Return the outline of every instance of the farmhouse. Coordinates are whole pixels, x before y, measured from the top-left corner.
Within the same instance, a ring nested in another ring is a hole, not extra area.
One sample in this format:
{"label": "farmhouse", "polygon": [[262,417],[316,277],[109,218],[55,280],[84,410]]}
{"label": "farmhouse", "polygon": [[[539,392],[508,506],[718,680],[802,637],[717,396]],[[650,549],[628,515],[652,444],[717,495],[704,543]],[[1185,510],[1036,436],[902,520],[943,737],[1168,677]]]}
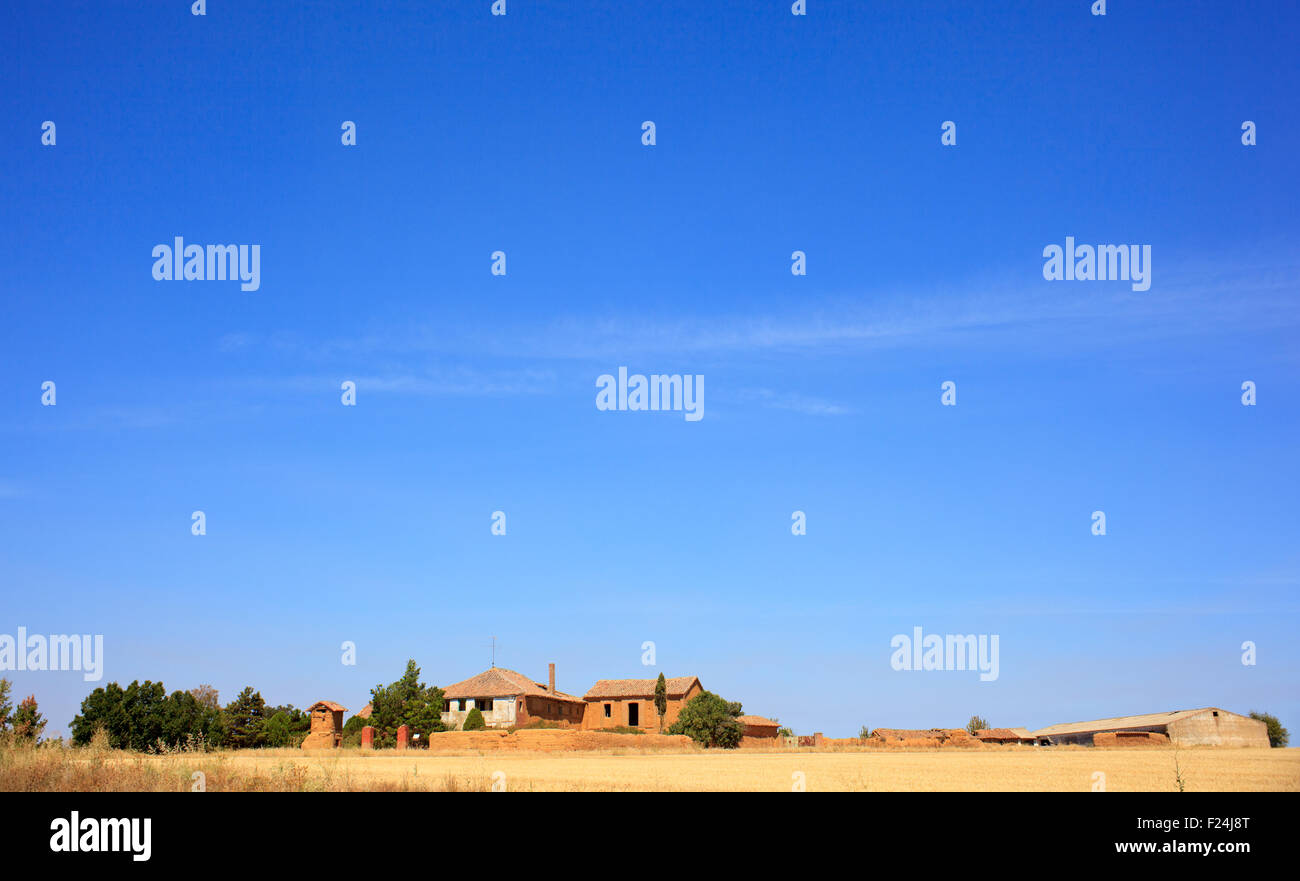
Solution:
{"label": "farmhouse", "polygon": [[[615,679],[597,681],[584,697],[587,707],[582,724],[585,729],[598,729],[624,726],[649,728],[658,726],[659,722],[654,703],[656,679]],[[666,678],[667,708],[662,723],[665,729],[675,722],[684,704],[704,690],[697,676]]]}
{"label": "farmhouse", "polygon": [[1093,746],[1096,734],[1117,734],[1118,738],[1103,738],[1107,744],[1117,740],[1122,743],[1126,736],[1138,739],[1145,733],[1163,735],[1175,746],[1201,746],[1269,747],[1267,727],[1263,722],[1217,708],[1206,708],[1052,725],[1034,732],[1034,740],[1041,745],[1077,744]]}
{"label": "farmhouse", "polygon": [[471,709],[478,708],[489,728],[503,728],[526,725],[537,720],[557,723],[564,727],[582,727],[585,705],[583,699],[558,691],[555,687],[555,663],[549,665],[548,683],[543,684],[512,670],[494,667],[475,676],[444,688],[445,707],[441,717],[444,723],[460,730]]}

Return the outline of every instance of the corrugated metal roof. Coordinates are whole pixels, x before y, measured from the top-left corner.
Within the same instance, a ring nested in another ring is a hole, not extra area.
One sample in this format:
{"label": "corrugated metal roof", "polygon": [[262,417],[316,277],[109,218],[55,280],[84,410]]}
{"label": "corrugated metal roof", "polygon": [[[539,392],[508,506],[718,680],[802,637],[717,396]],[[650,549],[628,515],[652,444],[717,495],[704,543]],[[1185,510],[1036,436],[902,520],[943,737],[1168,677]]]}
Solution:
{"label": "corrugated metal roof", "polygon": [[1080,722],[1064,723],[1045,727],[1034,732],[1035,737],[1140,728],[1163,725],[1216,709],[1212,707],[1205,708],[1111,718]]}

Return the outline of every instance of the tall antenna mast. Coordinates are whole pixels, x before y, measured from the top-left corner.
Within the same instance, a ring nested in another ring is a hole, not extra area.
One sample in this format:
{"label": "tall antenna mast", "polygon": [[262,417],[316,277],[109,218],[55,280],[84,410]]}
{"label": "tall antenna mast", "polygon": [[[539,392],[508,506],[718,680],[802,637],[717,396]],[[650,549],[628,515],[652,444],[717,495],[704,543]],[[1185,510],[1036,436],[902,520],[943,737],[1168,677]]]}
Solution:
{"label": "tall antenna mast", "polygon": [[495,645],[496,637],[492,635],[492,658],[491,667],[495,669]]}

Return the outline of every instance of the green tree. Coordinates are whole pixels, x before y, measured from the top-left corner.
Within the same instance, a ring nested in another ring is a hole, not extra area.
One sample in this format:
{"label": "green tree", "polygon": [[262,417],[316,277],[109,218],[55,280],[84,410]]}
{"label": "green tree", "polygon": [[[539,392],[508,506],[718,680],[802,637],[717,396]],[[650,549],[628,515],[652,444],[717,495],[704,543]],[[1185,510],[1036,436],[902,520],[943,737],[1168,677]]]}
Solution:
{"label": "green tree", "polygon": [[103,727],[112,748],[126,748],[127,726],[123,707],[124,691],[117,682],[110,682],[106,686],[97,688],[83,700],[79,714],[74,717],[69,726],[73,744],[84,746],[89,743],[96,729]]}
{"label": "green tree", "polygon": [[1270,746],[1276,748],[1286,747],[1289,742],[1289,731],[1283,727],[1277,717],[1267,713],[1252,711],[1249,714],[1250,718],[1266,723]]}
{"label": "green tree", "polygon": [[291,705],[282,705],[265,709],[265,715],[268,726],[272,719],[278,715],[283,715],[284,719],[277,723],[277,731],[274,744],[268,739],[266,746],[276,746],[299,747],[310,731],[310,714]]}
{"label": "green tree", "polygon": [[973,736],[979,730],[986,729],[990,727],[987,721],[983,718],[976,715],[971,717],[966,726],[966,731]]}
{"label": "green tree", "polygon": [[234,701],[225,709],[227,728],[226,740],[231,749],[250,748],[261,746],[265,722],[265,701],[259,693],[250,686],[242,690]]}
{"label": "green tree", "polygon": [[739,745],[744,730],[737,719],[743,712],[741,703],[727,701],[712,692],[703,691],[685,704],[676,720],[668,730],[669,734],[684,734],[706,747],[734,748]]}
{"label": "green tree", "polygon": [[486,729],[486,722],[480,710],[476,706],[467,713],[463,726],[463,730],[468,731]]}
{"label": "green tree", "polygon": [[6,732],[10,723],[13,706],[10,698],[12,683],[7,679],[0,678],[0,733]]}
{"label": "green tree", "polygon": [[267,719],[263,729],[263,741],[266,746],[275,747],[285,747],[290,744],[291,736],[291,716],[286,712],[281,710],[270,715]]}
{"label": "green tree", "polygon": [[859,738],[861,740],[865,740],[869,738],[871,734],[869,726],[864,725],[860,727]]}
{"label": "green tree", "polygon": [[219,708],[206,705],[191,692],[176,691],[167,697],[162,683],[133,681],[125,690],[115,682],[96,689],[82,701],[81,711],[69,724],[72,742],[77,745],[87,745],[97,729],[104,728],[110,747],[144,751],[154,749],[161,743],[170,746],[220,747],[224,739],[223,713]]}
{"label": "green tree", "polygon": [[667,709],[667,689],[666,680],[662,671],[658,676],[655,687],[654,694],[654,703],[659,720],[659,729],[662,733],[663,727],[663,722]]}
{"label": "green tree", "polygon": [[125,741],[123,747],[138,751],[148,751],[155,748],[164,737],[166,723],[167,697],[163,683],[146,680],[143,684],[134,680],[123,692],[122,706],[124,727],[121,733]]}
{"label": "green tree", "polygon": [[16,738],[34,743],[39,742],[43,731],[47,723],[45,717],[40,714],[37,702],[34,695],[30,695],[22,701],[14,712],[12,718],[13,733]]}
{"label": "green tree", "polygon": [[162,708],[162,724],[161,741],[168,746],[199,747],[207,748],[219,745],[222,737],[221,712],[201,703],[192,692],[175,691],[167,699]]}
{"label": "green tree", "polygon": [[443,689],[420,682],[420,669],[413,659],[408,661],[402,677],[386,687],[378,685],[371,691],[371,716],[367,723],[375,728],[376,746],[389,746],[395,741],[397,727],[407,725],[411,735],[418,734],[427,739],[429,734],[447,730],[441,718],[444,702]]}

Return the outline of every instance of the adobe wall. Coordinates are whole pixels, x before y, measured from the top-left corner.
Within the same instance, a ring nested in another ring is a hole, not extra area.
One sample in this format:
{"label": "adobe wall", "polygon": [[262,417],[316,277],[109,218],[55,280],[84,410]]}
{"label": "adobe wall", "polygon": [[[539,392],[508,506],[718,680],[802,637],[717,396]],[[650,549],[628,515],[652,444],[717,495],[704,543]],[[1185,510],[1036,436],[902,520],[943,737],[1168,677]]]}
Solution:
{"label": "adobe wall", "polygon": [[522,729],[512,733],[503,730],[438,732],[429,736],[429,749],[433,752],[468,751],[512,751],[516,750],[548,752],[621,749],[632,750],[681,750],[694,748],[691,739],[683,735],[623,734],[570,729]]}
{"label": "adobe wall", "polygon": [[[591,699],[586,701],[587,706],[582,722],[582,728],[589,730],[629,726],[629,704],[638,704],[639,722],[636,726],[650,732],[657,732],[659,728],[659,718],[652,698],[615,698]],[[665,730],[676,721],[684,704],[704,690],[698,685],[693,685],[682,697],[668,698],[663,724]],[[610,717],[605,716],[604,704],[611,704]]]}
{"label": "adobe wall", "polygon": [[586,707],[582,704],[551,699],[541,696],[532,695],[517,699],[516,725],[523,726],[535,721],[542,720],[567,727],[582,728]]}
{"label": "adobe wall", "polygon": [[759,736],[743,735],[739,744],[740,748],[755,749],[788,749],[789,747],[784,738],[773,736]]}
{"label": "adobe wall", "polygon": [[320,707],[311,711],[310,718],[310,730],[301,747],[305,749],[315,749],[334,748],[341,745],[343,724],[342,711],[332,711],[324,707]]}

